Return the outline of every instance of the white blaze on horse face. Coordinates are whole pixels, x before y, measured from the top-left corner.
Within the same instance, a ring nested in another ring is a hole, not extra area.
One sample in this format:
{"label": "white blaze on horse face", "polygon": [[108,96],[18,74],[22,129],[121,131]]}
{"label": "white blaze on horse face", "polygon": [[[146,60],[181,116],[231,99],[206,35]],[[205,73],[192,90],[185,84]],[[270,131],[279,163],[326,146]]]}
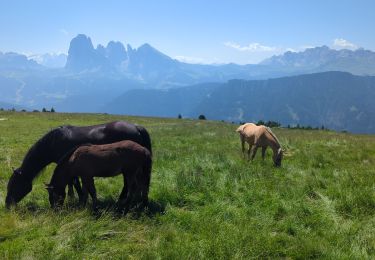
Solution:
{"label": "white blaze on horse face", "polygon": [[275,165],[277,166],[281,166],[282,156],[283,156],[283,152],[281,148],[279,148],[277,152],[277,155],[274,161],[275,161]]}

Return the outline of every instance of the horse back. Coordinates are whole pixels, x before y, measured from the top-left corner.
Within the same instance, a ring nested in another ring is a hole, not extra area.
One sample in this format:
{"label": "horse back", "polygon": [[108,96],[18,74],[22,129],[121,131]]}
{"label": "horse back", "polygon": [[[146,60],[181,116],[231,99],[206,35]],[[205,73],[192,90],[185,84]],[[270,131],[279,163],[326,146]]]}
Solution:
{"label": "horse back", "polygon": [[113,176],[119,174],[124,168],[131,169],[137,168],[150,158],[150,152],[144,147],[130,140],[126,140],[109,144],[98,145],[82,146],[76,149],[76,150],[71,156],[69,161],[70,166],[74,168],[74,172],[90,172],[95,176]]}
{"label": "horse back", "polygon": [[240,132],[239,133],[243,132],[245,128],[250,127],[257,126],[253,123],[246,123],[242,125],[241,125],[237,128],[236,132]]}
{"label": "horse back", "polygon": [[101,144],[105,144],[112,143],[124,140],[131,140],[138,143],[142,144],[142,137],[139,131],[135,125],[127,122],[121,121],[116,121],[108,123],[90,126],[77,127],[71,126],[67,132],[66,136],[68,140],[73,143],[78,145],[84,143]]}
{"label": "horse back", "polygon": [[258,126],[252,123],[247,125],[243,128],[242,132],[244,135],[247,142],[260,146],[262,146],[266,145],[268,139],[266,133],[268,133],[266,129],[263,125]]}

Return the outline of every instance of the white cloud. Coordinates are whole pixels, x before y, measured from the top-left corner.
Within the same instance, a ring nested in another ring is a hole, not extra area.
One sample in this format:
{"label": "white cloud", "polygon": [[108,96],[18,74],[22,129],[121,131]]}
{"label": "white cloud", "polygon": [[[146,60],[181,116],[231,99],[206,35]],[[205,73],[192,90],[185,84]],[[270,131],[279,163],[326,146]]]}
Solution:
{"label": "white cloud", "polygon": [[299,48],[301,51],[305,51],[307,49],[311,49],[316,47],[318,46],[310,45],[304,45]]}
{"label": "white cloud", "polygon": [[29,60],[33,60],[37,62],[39,64],[49,67],[56,68],[60,67],[64,67],[66,62],[67,56],[66,54],[61,52],[57,52],[58,53],[33,54],[35,53],[25,53],[25,54]]}
{"label": "white cloud", "polygon": [[187,63],[200,64],[204,63],[204,59],[196,57],[192,57],[179,55],[177,56],[176,56],[173,58],[179,61]]}
{"label": "white cloud", "polygon": [[289,52],[287,51],[292,52],[297,52],[299,51],[293,48],[287,48],[286,47],[285,52]]}
{"label": "white cloud", "polygon": [[59,30],[59,31],[66,36],[70,35],[69,34],[69,33],[66,29],[62,28]]}
{"label": "white cloud", "polygon": [[339,49],[344,49],[342,48],[349,49],[357,49],[358,47],[358,46],[342,38],[336,38],[338,39],[334,39],[333,46],[334,48]]}
{"label": "white cloud", "polygon": [[228,47],[233,48],[240,51],[259,52],[266,52],[275,51],[278,49],[275,47],[266,46],[259,44],[261,43],[251,43],[246,46],[242,46],[236,43],[232,42],[225,42],[224,45]]}

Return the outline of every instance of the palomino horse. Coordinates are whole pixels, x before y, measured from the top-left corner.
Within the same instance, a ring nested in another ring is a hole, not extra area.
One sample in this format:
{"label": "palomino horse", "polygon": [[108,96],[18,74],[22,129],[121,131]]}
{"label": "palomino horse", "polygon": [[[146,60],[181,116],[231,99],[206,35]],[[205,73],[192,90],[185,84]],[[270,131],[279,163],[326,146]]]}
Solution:
{"label": "palomino horse", "polygon": [[262,149],[262,157],[264,160],[266,150],[269,145],[273,151],[273,161],[276,167],[281,166],[281,162],[283,154],[280,143],[277,138],[271,130],[270,128],[262,125],[258,126],[252,123],[247,123],[240,126],[236,131],[240,136],[242,147],[242,152],[245,156],[245,142],[249,143],[248,154],[248,158],[250,161],[250,156],[251,150],[253,145],[255,145],[253,152],[251,156],[251,161],[255,156],[258,148],[261,147]]}
{"label": "palomino horse", "polygon": [[49,193],[49,199],[52,207],[59,206],[63,204],[65,197],[65,188],[69,181],[73,177],[80,177],[82,181],[83,201],[85,205],[89,193],[92,199],[93,207],[95,211],[97,203],[96,191],[94,183],[94,177],[112,177],[122,173],[128,187],[128,193],[125,200],[119,201],[119,205],[124,205],[127,209],[131,206],[133,202],[140,202],[143,207],[147,205],[152,163],[151,154],[146,148],[132,141],[127,140],[110,144],[98,145],[84,145],[79,147],[71,153],[68,153],[56,167],[51,182],[46,186]]}
{"label": "palomino horse", "polygon": [[[8,183],[6,201],[6,206],[9,208],[11,204],[16,204],[32,190],[32,181],[41,171],[44,167],[53,162],[58,163],[61,158],[75,147],[86,143],[99,144],[111,143],[123,140],[132,140],[147,148],[152,154],[150,137],[146,129],[141,126],[122,121],[117,121],[98,125],[80,127],[74,126],[61,126],[50,131],[37,141],[29,150],[25,156],[21,165],[18,169],[14,170],[12,175]],[[120,196],[125,197],[127,192],[125,187]],[[75,183],[79,185],[79,181],[75,177]]]}

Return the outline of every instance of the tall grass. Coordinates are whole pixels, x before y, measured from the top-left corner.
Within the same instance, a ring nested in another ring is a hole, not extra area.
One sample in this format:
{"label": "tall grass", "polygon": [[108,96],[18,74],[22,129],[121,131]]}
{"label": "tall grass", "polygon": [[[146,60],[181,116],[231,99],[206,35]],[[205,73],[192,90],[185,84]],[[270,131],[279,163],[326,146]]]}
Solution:
{"label": "tall grass", "polygon": [[[175,259],[236,258],[373,258],[375,254],[375,178],[375,137],[320,131],[277,129],[273,130],[287,151],[281,168],[273,168],[270,149],[264,162],[259,153],[253,162],[248,162],[241,157],[239,138],[235,132],[235,125],[218,122],[172,119],[116,116],[92,114],[26,113],[0,112],[0,118],[7,119],[0,121],[0,258],[86,259],[120,258],[142,258],[146,259],[163,258]],[[115,202],[123,186],[121,177],[95,180],[103,211],[100,215],[93,214],[89,207],[83,209],[78,207],[76,201],[68,201],[62,210],[56,211],[50,209],[43,183],[49,181],[55,165],[49,165],[34,182],[33,191],[15,208],[9,211],[4,208],[6,185],[13,167],[18,167],[30,146],[48,130],[61,124],[86,125],[120,119],[144,125],[151,134],[154,152],[154,162],[150,194],[150,208],[141,214],[132,213],[123,217],[106,208]]]}

